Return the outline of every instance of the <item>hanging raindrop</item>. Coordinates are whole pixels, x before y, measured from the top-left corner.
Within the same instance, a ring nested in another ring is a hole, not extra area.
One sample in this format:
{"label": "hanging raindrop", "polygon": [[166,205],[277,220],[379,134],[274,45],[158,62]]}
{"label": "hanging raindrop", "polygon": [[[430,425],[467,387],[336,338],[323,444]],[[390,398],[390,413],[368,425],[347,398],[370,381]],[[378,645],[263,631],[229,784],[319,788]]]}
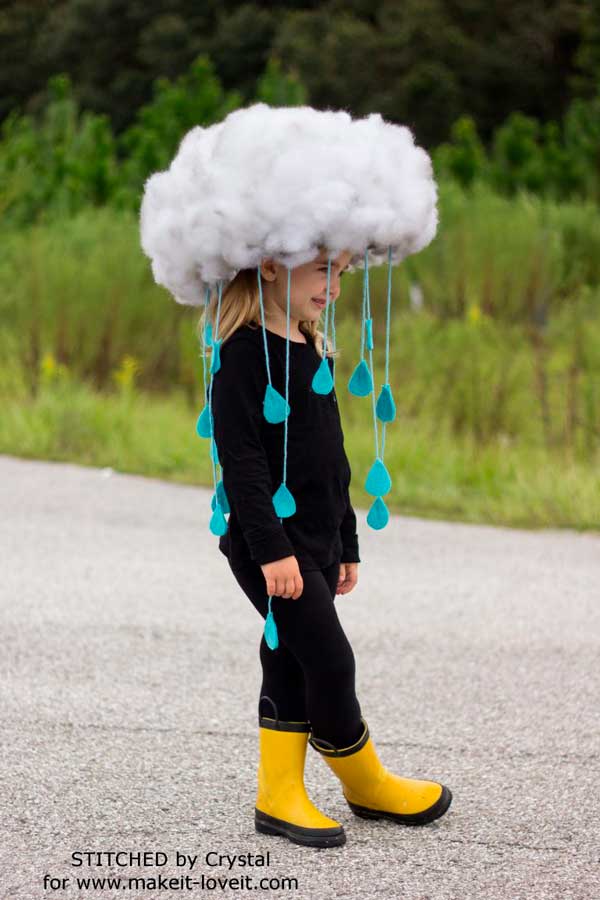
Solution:
{"label": "hanging raindrop", "polygon": [[263,412],[267,421],[272,424],[276,424],[284,421],[291,411],[291,409],[284,397],[269,384],[266,386],[265,396],[263,402]]}
{"label": "hanging raindrop", "polygon": [[296,504],[293,496],[285,484],[282,483],[272,498],[274,507],[278,517],[285,518],[294,515],[296,511]]}
{"label": "hanging raindrop", "polygon": [[264,632],[265,640],[269,649],[274,650],[279,646],[278,633],[271,606],[272,597],[270,595],[269,599],[268,614],[265,621]]}
{"label": "hanging raindrop", "polygon": [[216,374],[219,370],[221,365],[220,356],[220,349],[222,341],[220,340],[213,340],[212,344],[213,350],[210,371],[212,375]]}
{"label": "hanging raindrop", "polygon": [[328,362],[326,358],[323,358],[312,380],[311,387],[317,394],[326,395],[330,393],[334,386]]}
{"label": "hanging raindrop", "polygon": [[386,505],[382,498],[378,497],[371,506],[367,516],[367,523],[372,529],[379,530],[386,526],[389,520],[389,513]]}
{"label": "hanging raindrop", "polygon": [[365,484],[365,490],[374,496],[378,497],[388,492],[391,487],[391,479],[383,461],[378,458],[373,464],[368,474]]}
{"label": "hanging raindrop", "polygon": [[224,513],[229,514],[231,511],[227,496],[222,479],[221,478],[217,484],[216,490],[216,494],[219,503]]}
{"label": "hanging raindrop", "polygon": [[226,533],[228,525],[223,514],[223,512],[219,504],[217,503],[210,520],[210,531],[214,534],[220,536]]}
{"label": "hanging raindrop", "polygon": [[394,420],[396,415],[396,407],[392,395],[390,384],[383,384],[376,406],[376,413],[381,422],[390,422]]}
{"label": "hanging raindrop", "polygon": [[210,410],[208,405],[206,405],[200,414],[197,421],[196,430],[198,435],[203,438],[208,438],[212,436],[211,421]]}
{"label": "hanging raindrop", "polygon": [[367,396],[372,392],[373,388],[372,378],[366,362],[364,358],[356,367],[348,383],[348,389],[353,395],[362,397]]}

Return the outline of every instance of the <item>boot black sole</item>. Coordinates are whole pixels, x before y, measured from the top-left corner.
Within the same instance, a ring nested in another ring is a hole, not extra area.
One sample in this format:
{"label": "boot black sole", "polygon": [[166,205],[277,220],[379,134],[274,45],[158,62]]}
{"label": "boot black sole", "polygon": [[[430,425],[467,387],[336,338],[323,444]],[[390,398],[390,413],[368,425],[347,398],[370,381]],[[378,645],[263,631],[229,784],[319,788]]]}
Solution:
{"label": "boot black sole", "polygon": [[427,809],[421,812],[412,814],[401,814],[372,809],[355,804],[347,800],[347,802],[353,813],[359,817],[369,819],[375,819],[386,818],[396,822],[408,825],[424,825],[440,817],[446,812],[452,801],[452,794],[449,788],[443,785],[442,792],[436,803]]}
{"label": "boot black sole", "polygon": [[343,827],[321,828],[310,828],[296,825],[271,816],[255,808],[255,830],[259,833],[285,837],[295,843],[307,846],[325,848],[329,847],[340,846],[346,843],[346,836]]}

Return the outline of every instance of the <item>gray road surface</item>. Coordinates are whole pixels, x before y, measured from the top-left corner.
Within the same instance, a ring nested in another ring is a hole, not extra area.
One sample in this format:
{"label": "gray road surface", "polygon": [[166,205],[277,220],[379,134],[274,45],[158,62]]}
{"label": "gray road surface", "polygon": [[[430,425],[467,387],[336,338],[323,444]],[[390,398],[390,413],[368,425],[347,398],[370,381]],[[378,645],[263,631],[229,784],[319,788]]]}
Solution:
{"label": "gray road surface", "polygon": [[[337,780],[309,746],[306,780],[309,793],[320,808],[346,825],[345,847],[318,851],[254,833],[253,822],[258,744],[256,710],[260,676],[258,648],[263,622],[238,587],[208,528],[211,491],[87,467],[22,460],[0,456],[0,642],[1,691],[0,820],[0,899],[184,897],[401,898],[405,900],[600,899],[600,537],[559,531],[533,532],[394,517],[381,533],[367,527],[364,510],[357,510],[363,560],[358,588],[335,601],[356,655],[358,697],[383,763],[400,774],[445,781],[455,794],[452,808],[443,818],[421,829],[355,818],[343,800]],[[298,889],[220,889],[217,881],[187,890],[76,890],[75,876],[126,875],[176,877],[176,852],[199,856],[191,876],[297,878]],[[72,866],[73,852],[164,852],[168,861],[164,867]],[[207,866],[206,854],[261,854],[270,850],[269,867]],[[43,875],[69,879],[66,887],[44,892]]]}

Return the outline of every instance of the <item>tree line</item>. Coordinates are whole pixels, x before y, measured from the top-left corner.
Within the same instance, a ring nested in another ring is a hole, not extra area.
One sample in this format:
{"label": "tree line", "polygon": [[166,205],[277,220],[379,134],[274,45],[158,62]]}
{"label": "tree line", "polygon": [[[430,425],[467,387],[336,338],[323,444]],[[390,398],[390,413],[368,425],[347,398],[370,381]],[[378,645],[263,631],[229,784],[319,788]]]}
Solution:
{"label": "tree line", "polygon": [[473,119],[485,146],[513,110],[542,122],[561,121],[574,98],[589,99],[596,93],[600,77],[600,0],[505,0],[494,4],[473,0],[331,0],[242,3],[225,0],[48,0],[7,0],[0,12],[0,122],[14,109],[34,114],[46,108],[48,79],[61,72],[69,76],[78,106],[109,118],[113,133],[119,135],[133,125],[138,109],[151,102],[157,77],[175,81],[201,56],[209,57],[223,90],[240,92],[243,104],[253,98],[258,80],[274,56],[305,86],[308,100],[313,106],[345,108],[357,116],[376,110],[389,120],[409,125],[420,144],[430,148],[446,141],[455,122],[464,114]]}

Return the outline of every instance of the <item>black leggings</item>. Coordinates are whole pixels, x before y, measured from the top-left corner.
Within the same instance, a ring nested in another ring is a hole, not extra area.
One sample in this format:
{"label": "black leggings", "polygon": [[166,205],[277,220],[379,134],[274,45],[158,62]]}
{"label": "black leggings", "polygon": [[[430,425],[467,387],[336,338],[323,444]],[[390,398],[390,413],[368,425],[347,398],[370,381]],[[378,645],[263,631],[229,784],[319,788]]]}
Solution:
{"label": "black leggings", "polygon": [[[314,736],[330,742],[337,748],[344,748],[357,741],[362,734],[361,709],[355,693],[355,660],[351,646],[339,620],[334,603],[340,563],[336,562],[323,570],[302,571],[303,593],[296,599],[273,595],[271,605],[278,631],[279,645],[276,650],[269,649],[263,634],[260,645],[260,657],[263,675],[260,697],[267,696],[275,702],[279,719],[287,721],[302,721],[311,723]],[[251,563],[243,568],[232,570],[237,582],[264,620],[268,612],[268,597],[264,575],[258,563]],[[272,718],[276,715],[269,703],[259,700],[259,713]]]}

